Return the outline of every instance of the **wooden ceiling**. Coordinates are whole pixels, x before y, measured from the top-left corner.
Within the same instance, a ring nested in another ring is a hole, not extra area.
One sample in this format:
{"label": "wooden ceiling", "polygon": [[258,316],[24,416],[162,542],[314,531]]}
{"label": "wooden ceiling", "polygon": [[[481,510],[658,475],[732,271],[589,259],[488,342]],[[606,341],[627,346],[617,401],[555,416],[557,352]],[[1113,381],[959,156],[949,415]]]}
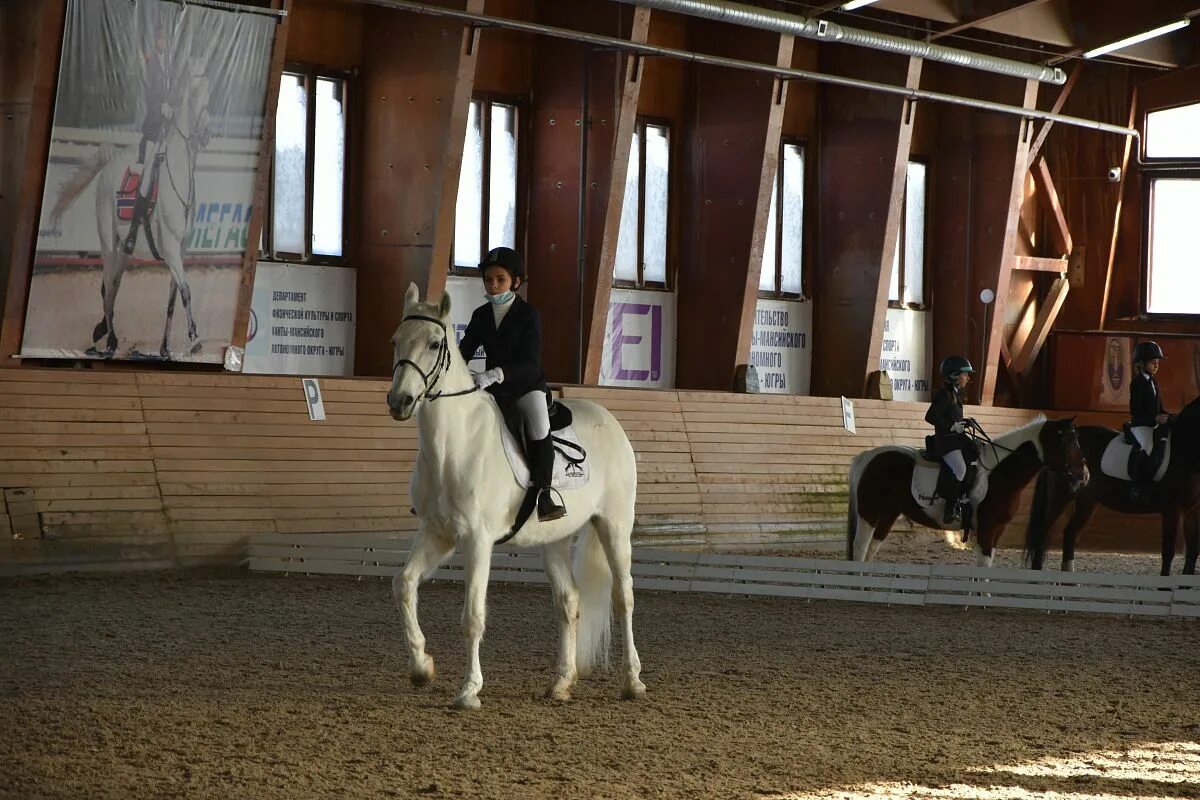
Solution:
{"label": "wooden ceiling", "polygon": [[[795,8],[797,13],[817,14],[843,24],[875,27],[875,23],[908,25],[939,44],[967,49],[979,49],[980,41],[1025,49],[1027,60],[1056,63],[1078,58],[1087,50],[1185,18],[1195,18],[1191,27],[1103,56],[1108,59],[1172,70],[1200,63],[1200,0],[880,0],[871,5],[852,12],[840,12],[842,2],[814,3],[783,2],[782,6]],[[1018,48],[1011,56],[1022,59]]]}

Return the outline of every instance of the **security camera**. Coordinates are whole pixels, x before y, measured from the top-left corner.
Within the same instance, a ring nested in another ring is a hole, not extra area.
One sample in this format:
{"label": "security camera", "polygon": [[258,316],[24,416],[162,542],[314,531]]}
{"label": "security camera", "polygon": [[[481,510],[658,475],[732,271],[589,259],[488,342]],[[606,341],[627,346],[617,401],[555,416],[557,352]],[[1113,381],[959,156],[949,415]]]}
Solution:
{"label": "security camera", "polygon": [[1120,167],[1112,167],[1108,169],[1107,175],[1109,182],[1115,183],[1120,181],[1122,172]]}

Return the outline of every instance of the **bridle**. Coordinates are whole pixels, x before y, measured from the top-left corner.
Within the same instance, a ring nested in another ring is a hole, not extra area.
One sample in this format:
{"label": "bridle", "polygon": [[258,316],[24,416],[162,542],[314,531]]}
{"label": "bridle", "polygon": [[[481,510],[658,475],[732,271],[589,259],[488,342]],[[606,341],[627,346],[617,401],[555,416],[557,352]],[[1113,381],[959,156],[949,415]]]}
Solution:
{"label": "bridle", "polygon": [[[1078,447],[1078,431],[1072,426],[1065,431],[1058,433],[1064,444],[1063,463],[1060,467],[1052,466],[1043,462],[1043,468],[1049,472],[1067,478],[1073,482],[1082,480],[1071,474],[1071,465],[1068,447],[1072,438]],[[996,467],[1003,459],[995,452],[998,448],[1012,454],[1015,450],[992,440],[988,434],[975,424],[975,437],[985,442],[987,447],[993,448],[993,454],[996,458]]]}
{"label": "bridle", "polygon": [[424,389],[414,402],[427,399],[432,402],[443,397],[453,397],[466,395],[478,391],[478,387],[472,385],[469,389],[453,392],[432,392],[435,386],[445,374],[451,363],[448,341],[448,333],[445,323],[440,319],[422,315],[410,315],[402,320],[401,325],[410,321],[421,321],[436,324],[442,329],[443,333],[436,362],[428,373],[412,359],[399,359],[393,367],[392,380],[394,386],[398,370],[403,366],[408,365],[418,372],[423,381]]}

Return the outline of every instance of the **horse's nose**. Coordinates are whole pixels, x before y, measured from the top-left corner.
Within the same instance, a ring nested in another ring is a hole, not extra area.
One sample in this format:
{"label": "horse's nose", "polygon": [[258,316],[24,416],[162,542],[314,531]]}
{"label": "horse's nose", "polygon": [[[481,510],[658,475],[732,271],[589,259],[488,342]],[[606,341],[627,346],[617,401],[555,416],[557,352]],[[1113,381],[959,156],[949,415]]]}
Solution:
{"label": "horse's nose", "polygon": [[412,395],[406,392],[389,392],[387,396],[387,403],[390,410],[394,412],[403,414],[411,410],[414,403],[414,399]]}

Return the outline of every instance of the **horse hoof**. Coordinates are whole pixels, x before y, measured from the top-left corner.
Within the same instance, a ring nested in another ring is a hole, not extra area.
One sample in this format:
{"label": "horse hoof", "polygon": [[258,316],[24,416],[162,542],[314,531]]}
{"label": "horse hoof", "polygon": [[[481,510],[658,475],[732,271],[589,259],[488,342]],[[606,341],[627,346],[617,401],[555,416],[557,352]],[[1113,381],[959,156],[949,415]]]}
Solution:
{"label": "horse hoof", "polygon": [[417,688],[422,688],[432,684],[436,676],[436,670],[432,659],[428,659],[426,667],[424,670],[416,669],[410,671],[410,680],[413,686]]}
{"label": "horse hoof", "polygon": [[646,686],[639,680],[635,680],[624,688],[622,695],[622,700],[637,700],[644,699],[646,695]]}
{"label": "horse hoof", "polygon": [[194,354],[198,353],[201,349],[204,344],[200,341],[196,339],[189,349],[189,354]]}
{"label": "horse hoof", "polygon": [[481,703],[476,695],[460,695],[453,703],[452,708],[456,710],[477,710],[481,707]]}
{"label": "horse hoof", "polygon": [[546,692],[545,697],[550,700],[560,702],[566,702],[571,700],[571,690],[569,685],[564,681],[556,681]]}

